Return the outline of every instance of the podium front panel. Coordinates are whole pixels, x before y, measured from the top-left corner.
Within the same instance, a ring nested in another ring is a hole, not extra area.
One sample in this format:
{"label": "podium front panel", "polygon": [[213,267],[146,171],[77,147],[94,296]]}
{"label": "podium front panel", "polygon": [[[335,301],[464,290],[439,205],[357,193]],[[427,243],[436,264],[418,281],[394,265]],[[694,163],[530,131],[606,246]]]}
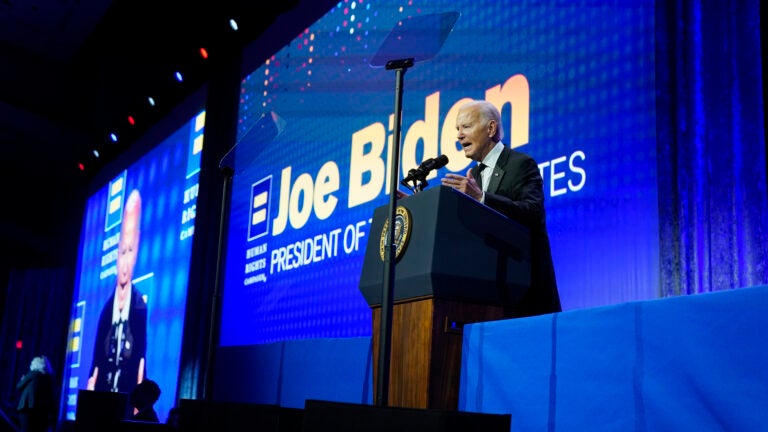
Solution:
{"label": "podium front panel", "polygon": [[[396,263],[394,301],[426,297],[432,297],[494,305],[515,305],[530,285],[530,236],[527,228],[462,193],[445,186],[438,186],[399,200],[397,204],[410,212],[411,230],[407,245]],[[381,259],[380,242],[386,235],[382,228],[388,219],[389,205],[375,208],[359,287],[370,307],[382,304],[381,296],[387,263]]]}

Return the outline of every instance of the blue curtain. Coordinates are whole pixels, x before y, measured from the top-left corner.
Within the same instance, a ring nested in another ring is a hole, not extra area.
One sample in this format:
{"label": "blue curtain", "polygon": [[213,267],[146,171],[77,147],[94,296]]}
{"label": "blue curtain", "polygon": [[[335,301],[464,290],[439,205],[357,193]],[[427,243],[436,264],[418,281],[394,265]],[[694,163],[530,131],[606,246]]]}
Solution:
{"label": "blue curtain", "polygon": [[767,220],[766,165],[759,12],[759,0],[705,2],[677,0],[656,2],[657,127],[661,252],[661,297],[681,295],[768,284],[766,261]]}

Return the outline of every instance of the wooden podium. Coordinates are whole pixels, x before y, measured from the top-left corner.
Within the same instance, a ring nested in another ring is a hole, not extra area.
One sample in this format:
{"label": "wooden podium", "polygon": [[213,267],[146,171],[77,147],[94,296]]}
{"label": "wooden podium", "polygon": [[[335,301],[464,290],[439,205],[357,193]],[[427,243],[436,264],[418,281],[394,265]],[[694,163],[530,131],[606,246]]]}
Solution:
{"label": "wooden podium", "polygon": [[[530,285],[530,238],[527,228],[459,192],[439,185],[398,201],[398,213],[407,213],[407,232],[400,232],[397,239],[408,238],[398,256],[395,273],[392,314],[391,357],[388,406],[397,407],[454,410],[458,409],[458,393],[461,362],[463,324],[506,318],[505,309],[516,304]],[[388,265],[382,258],[381,239],[386,239],[385,224],[388,218],[388,206],[375,209],[359,287],[373,313],[373,374],[377,377],[379,352],[383,280]]]}

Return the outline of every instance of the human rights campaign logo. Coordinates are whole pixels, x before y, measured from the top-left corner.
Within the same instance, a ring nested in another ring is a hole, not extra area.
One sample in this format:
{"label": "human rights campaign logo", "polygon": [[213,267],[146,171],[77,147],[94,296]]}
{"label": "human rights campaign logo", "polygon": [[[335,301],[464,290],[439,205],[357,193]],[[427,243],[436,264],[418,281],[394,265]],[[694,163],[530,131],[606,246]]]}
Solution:
{"label": "human rights campaign logo", "polygon": [[206,111],[203,111],[194,118],[193,129],[188,147],[188,154],[186,179],[188,179],[200,171],[201,161],[201,153],[203,149],[204,133],[204,127],[206,115]]}
{"label": "human rights campaign logo", "polygon": [[127,174],[125,170],[109,183],[108,190],[107,205],[105,223],[105,232],[108,231],[119,224],[122,219],[122,212],[123,200],[125,193],[125,186]]}
{"label": "human rights campaign logo", "polygon": [[251,188],[251,198],[250,221],[248,229],[248,242],[269,233],[270,196],[271,192],[272,177],[271,175],[253,184]]}

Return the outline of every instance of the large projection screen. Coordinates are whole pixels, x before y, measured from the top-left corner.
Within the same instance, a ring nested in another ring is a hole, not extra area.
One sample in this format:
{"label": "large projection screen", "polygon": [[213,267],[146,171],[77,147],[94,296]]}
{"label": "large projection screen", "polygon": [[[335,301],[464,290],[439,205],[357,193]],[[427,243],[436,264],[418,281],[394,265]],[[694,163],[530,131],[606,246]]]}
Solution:
{"label": "large projection screen", "polygon": [[[427,179],[434,186],[446,172],[465,173],[472,163],[457,146],[455,120],[458,107],[467,98],[486,99],[497,105],[503,114],[504,143],[537,159],[544,181],[548,227],[563,308],[569,310],[658,297],[659,253],[655,139],[654,2],[646,0],[561,2],[431,1],[341,2],[244,78],[242,84],[227,240],[220,346],[243,346],[295,339],[370,336],[372,315],[358,288],[366,243],[378,240],[378,233],[368,233],[373,210],[389,201],[389,149],[392,143],[396,72],[369,64],[397,21],[414,16],[455,11],[461,14],[437,55],[408,69],[404,76],[400,178],[427,158],[447,154],[450,163]],[[456,251],[458,259],[472,251]]]}
{"label": "large projection screen", "polygon": [[[89,381],[97,364],[97,352],[106,353],[111,365],[128,365],[145,348],[143,376],[157,382],[163,392],[154,407],[162,421],[176,402],[176,398],[193,239],[206,114],[202,106],[188,102],[183,109],[187,116],[175,113],[145,135],[138,148],[145,149],[134,159],[127,156],[117,160],[94,180],[94,191],[87,201],[82,226],[63,387],[62,416],[67,420],[75,420],[79,389],[130,393],[137,384],[138,376],[125,367],[111,374],[102,366],[98,376],[109,379],[109,383],[102,381],[91,389]],[[127,319],[114,313],[113,300],[121,268],[119,256],[123,254],[122,227],[125,222],[123,212],[133,191],[139,191],[141,198],[140,231],[132,282],[141,300],[132,297],[131,303],[143,303],[146,331],[139,329],[145,324],[133,324],[138,308],[132,309]],[[100,317],[106,317],[106,327],[126,329],[124,322],[129,322],[130,330],[113,332],[113,337],[97,337]]]}

